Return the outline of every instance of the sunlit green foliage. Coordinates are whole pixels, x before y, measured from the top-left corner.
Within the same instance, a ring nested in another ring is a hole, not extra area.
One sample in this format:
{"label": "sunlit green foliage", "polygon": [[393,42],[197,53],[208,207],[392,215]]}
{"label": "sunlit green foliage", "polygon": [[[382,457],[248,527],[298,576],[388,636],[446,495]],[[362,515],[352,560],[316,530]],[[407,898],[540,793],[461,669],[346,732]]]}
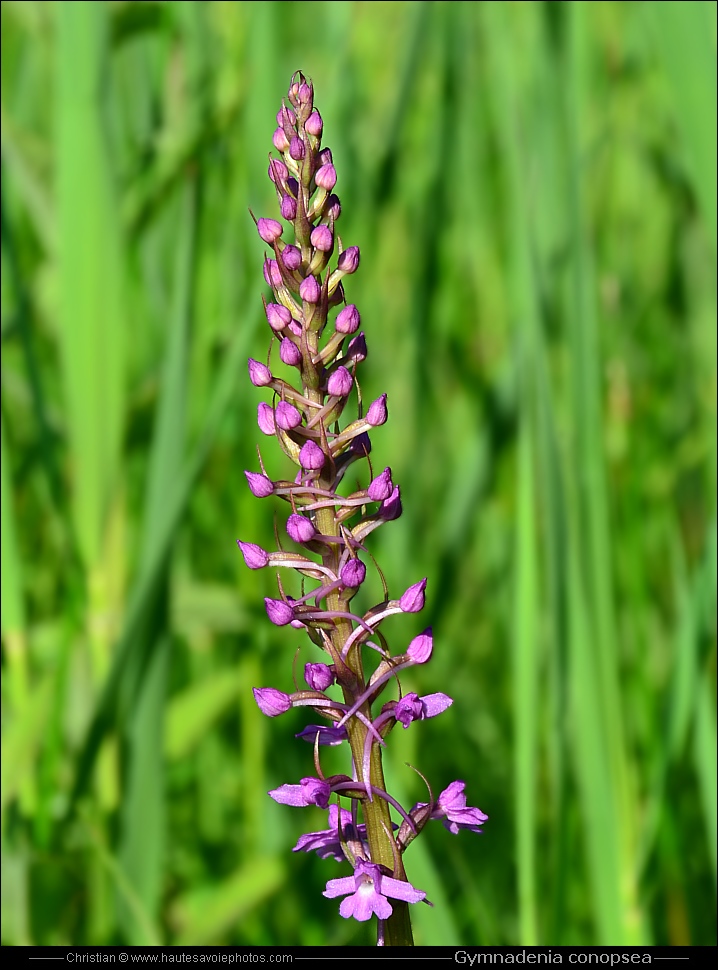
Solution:
{"label": "sunlit green foliage", "polygon": [[[271,473],[285,467],[255,426],[259,393],[246,380],[246,358],[266,355],[261,245],[247,211],[274,216],[266,163],[276,111],[296,68],[312,76],[339,176],[344,243],[362,247],[361,271],[346,284],[370,343],[363,396],[389,395],[390,422],[373,435],[375,469],[389,464],[402,488],[405,516],[371,538],[393,593],[427,575],[429,604],[422,618],[388,621],[387,637],[405,642],[432,622],[436,650],[429,670],[412,673],[410,689],[442,689],[456,698],[443,717],[392,736],[386,774],[406,806],[426,796],[413,763],[440,789],[457,776],[490,819],[482,838],[430,830],[406,855],[409,876],[437,905],[414,908],[417,944],[714,943],[716,854],[715,535],[716,96],[714,3],[200,2],[159,3],[2,3],[2,783],[3,937],[4,943],[369,943],[369,930],[343,921],[321,891],[335,866],[289,852],[299,832],[323,826],[324,814],[274,805],[265,791],[310,772],[311,749],[291,737],[307,720],[298,712],[268,722],[253,705],[252,684],[291,689],[291,657],[319,660],[300,635],[269,627],[261,604],[274,579],[245,569],[234,539],[273,544],[273,504],[252,499],[243,480],[260,441]],[[364,597],[382,597],[378,577]]]}

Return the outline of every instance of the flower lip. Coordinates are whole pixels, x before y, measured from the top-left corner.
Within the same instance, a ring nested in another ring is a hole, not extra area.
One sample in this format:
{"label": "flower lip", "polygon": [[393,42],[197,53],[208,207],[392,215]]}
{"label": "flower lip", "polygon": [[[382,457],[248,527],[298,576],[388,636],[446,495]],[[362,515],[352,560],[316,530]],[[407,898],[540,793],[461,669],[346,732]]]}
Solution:
{"label": "flower lip", "polygon": [[386,897],[389,897],[412,903],[425,899],[426,893],[417,889],[407,882],[394,879],[383,874],[379,865],[358,858],[353,876],[329,880],[323,895],[330,898],[346,895],[340,906],[340,915],[345,918],[353,917],[359,921],[366,921],[374,915],[383,920],[388,918],[394,910]]}

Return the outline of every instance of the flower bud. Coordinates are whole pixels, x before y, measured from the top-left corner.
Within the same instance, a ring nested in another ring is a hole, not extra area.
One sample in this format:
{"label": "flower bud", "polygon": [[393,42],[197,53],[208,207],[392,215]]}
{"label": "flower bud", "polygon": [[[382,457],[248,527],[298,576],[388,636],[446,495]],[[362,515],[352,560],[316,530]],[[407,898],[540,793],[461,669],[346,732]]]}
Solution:
{"label": "flower bud", "polygon": [[305,130],[311,135],[317,138],[321,136],[323,128],[323,121],[319,112],[315,108],[305,123]]}
{"label": "flower bud", "polygon": [[371,404],[366,415],[366,420],[369,425],[373,427],[382,425],[386,422],[388,415],[386,403],[387,394],[383,394]]}
{"label": "flower bud", "polygon": [[291,272],[296,271],[301,266],[302,258],[300,249],[293,245],[286,245],[281,254],[282,261],[286,269]]}
{"label": "flower bud", "polygon": [[425,601],[425,590],[427,582],[426,577],[407,589],[399,600],[399,606],[403,612],[418,612],[423,609]]}
{"label": "flower bud", "polygon": [[291,606],[283,600],[277,600],[269,598],[265,598],[265,606],[268,617],[273,624],[279,626],[283,626],[288,624],[294,619],[294,612]]}
{"label": "flower bud", "polygon": [[393,489],[393,485],[391,477],[391,469],[387,466],[382,473],[374,478],[370,484],[368,490],[368,496],[371,501],[378,501],[382,502],[388,498],[392,493]]}
{"label": "flower bud", "polygon": [[259,427],[263,434],[273,436],[276,432],[273,407],[263,402],[258,405],[257,419]]}
{"label": "flower bud", "polygon": [[350,588],[355,588],[359,586],[363,583],[366,576],[366,565],[358,559],[350,559],[342,568],[340,574],[341,581],[344,586]]}
{"label": "flower bud", "polygon": [[337,317],[335,323],[335,330],[344,334],[352,334],[356,332],[360,324],[360,313],[355,305],[350,304],[344,307]]}
{"label": "flower bud", "polygon": [[297,366],[301,361],[301,351],[293,341],[285,337],[281,342],[279,351],[282,362],[290,366]]}
{"label": "flower bud", "polygon": [[291,430],[301,424],[302,418],[298,409],[288,402],[282,401],[277,404],[275,412],[275,421],[277,426],[285,431]]}
{"label": "flower bud", "polygon": [[267,366],[251,358],[248,361],[248,368],[250,379],[253,385],[258,387],[267,386],[272,382],[272,374]]}
{"label": "flower bud", "polygon": [[265,218],[259,218],[257,225],[257,229],[259,234],[263,241],[271,245],[282,235],[283,227],[277,220]]}
{"label": "flower bud", "polygon": [[313,98],[313,92],[311,86],[304,81],[300,85],[297,95],[297,99],[300,105],[304,106],[311,103]]}
{"label": "flower bud", "polygon": [[357,270],[360,260],[360,251],[358,246],[350,246],[339,255],[337,266],[340,271],[345,274],[352,274]]}
{"label": "flower bud", "polygon": [[351,391],[353,384],[353,380],[349,371],[344,366],[339,366],[329,377],[327,384],[327,390],[330,395],[341,397],[347,396]]}
{"label": "flower bud", "polygon": [[296,117],[292,109],[284,105],[277,114],[276,119],[278,125],[284,128],[288,127],[291,128],[295,126],[296,122]]}
{"label": "flower bud", "polygon": [[298,513],[294,513],[288,518],[286,530],[288,534],[293,541],[300,543],[304,543],[312,540],[316,534],[316,530],[314,524],[307,517]]}
{"label": "flower bud", "polygon": [[400,496],[400,490],[398,486],[395,486],[389,498],[383,501],[378,511],[378,513],[384,521],[391,521],[397,519],[402,513],[402,506]]}
{"label": "flower bud", "polygon": [[277,151],[284,153],[289,149],[290,143],[282,127],[278,127],[273,133],[272,142]]}
{"label": "flower bud", "polygon": [[284,163],[275,159],[271,159],[268,170],[268,174],[271,181],[276,184],[281,184],[285,182],[288,176],[288,169]]}
{"label": "flower bud", "polygon": [[267,497],[274,493],[274,484],[268,477],[262,474],[244,471],[250,490],[255,497],[260,498]]}
{"label": "flower bud", "polygon": [[326,217],[331,219],[335,222],[338,220],[341,214],[341,206],[339,198],[335,194],[331,194],[325,204],[325,213]]}
{"label": "flower bud", "polygon": [[429,627],[411,641],[407,649],[407,654],[415,663],[420,664],[426,663],[430,659],[433,649],[433,637],[432,628]]}
{"label": "flower bud", "polygon": [[266,567],[269,563],[269,554],[258,545],[251,543],[246,543],[236,540],[248,568],[253,569],[258,569]]}
{"label": "flower bud", "polygon": [[304,670],[304,676],[306,684],[313,690],[324,691],[335,681],[334,673],[329,665],[322,663],[306,663]]}
{"label": "flower bud", "polygon": [[302,447],[299,456],[301,467],[307,470],[319,470],[324,466],[326,457],[321,448],[309,439]]}
{"label": "flower bud", "polygon": [[323,224],[319,224],[311,233],[310,240],[313,247],[322,252],[331,252],[334,243],[332,233],[329,227]]}
{"label": "flower bud", "polygon": [[278,288],[282,286],[283,284],[281,273],[275,259],[268,259],[264,261],[263,272],[265,280],[269,286]]}
{"label": "flower bud", "polygon": [[333,159],[331,149],[327,147],[321,150],[318,156],[318,164],[320,167],[327,164],[333,164]]}
{"label": "flower bud", "polygon": [[293,136],[290,143],[289,151],[290,155],[295,161],[299,161],[303,159],[305,155],[305,145],[301,138],[297,136]]}
{"label": "flower bud", "polygon": [[347,355],[348,359],[353,361],[358,364],[365,360],[368,352],[365,337],[362,331],[350,341],[347,350]]}
{"label": "flower bud", "polygon": [[369,455],[372,448],[369,436],[365,431],[352,439],[350,447],[350,452],[361,457]]}
{"label": "flower bud", "polygon": [[316,185],[329,191],[336,185],[337,177],[336,170],[331,162],[321,166],[317,171],[315,175],[315,179]]}
{"label": "flower bud", "polygon": [[268,303],[265,308],[265,311],[268,323],[271,329],[276,332],[283,330],[291,321],[292,317],[290,311],[284,306],[280,304]]}
{"label": "flower bud", "polygon": [[253,692],[255,700],[261,712],[267,716],[272,717],[278,716],[288,711],[292,706],[291,697],[285,693],[273,688],[253,688]]}
{"label": "flower bud", "polygon": [[309,276],[302,281],[299,288],[299,293],[303,301],[310,303],[317,303],[320,298],[321,292],[319,284],[314,276]]}
{"label": "flower bud", "polygon": [[297,210],[297,201],[292,196],[284,194],[282,198],[280,208],[282,217],[288,221],[292,221],[296,218]]}

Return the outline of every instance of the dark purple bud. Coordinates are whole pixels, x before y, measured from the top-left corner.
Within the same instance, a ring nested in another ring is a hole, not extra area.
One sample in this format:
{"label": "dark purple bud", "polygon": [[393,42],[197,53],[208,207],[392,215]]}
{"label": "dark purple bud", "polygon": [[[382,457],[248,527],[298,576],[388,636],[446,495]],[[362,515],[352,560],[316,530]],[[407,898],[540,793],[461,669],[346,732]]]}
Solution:
{"label": "dark purple bud", "polygon": [[339,332],[345,334],[352,334],[356,332],[360,324],[360,315],[356,306],[350,304],[343,308],[336,318],[335,325],[335,329]]}
{"label": "dark purple bud", "polygon": [[362,331],[350,341],[347,350],[347,357],[357,363],[359,363],[365,360],[368,352],[365,337]]}
{"label": "dark purple bud", "polygon": [[363,583],[366,576],[366,566],[358,559],[350,559],[342,568],[340,574],[341,581],[344,586],[350,588],[355,588],[359,586]]}
{"label": "dark purple bud", "polygon": [[432,628],[429,627],[411,641],[407,650],[407,654],[415,663],[420,664],[426,663],[430,659],[433,649],[433,635]]}
{"label": "dark purple bud", "polygon": [[382,473],[374,478],[370,484],[368,490],[368,496],[371,501],[378,501],[382,502],[392,494],[393,489],[393,485],[391,477],[391,469],[387,466]]}
{"label": "dark purple bud", "polygon": [[339,218],[341,214],[341,206],[339,198],[335,194],[331,194],[328,199],[325,208],[325,212],[327,217],[332,219],[336,222]]}
{"label": "dark purple bud", "polygon": [[248,368],[250,379],[253,385],[259,387],[266,386],[270,384],[272,380],[272,374],[267,366],[251,358],[248,361]]}
{"label": "dark purple bud", "polygon": [[271,622],[278,626],[283,626],[288,624],[294,619],[294,612],[291,606],[283,600],[277,600],[269,598],[265,598],[265,606],[267,614]]}
{"label": "dark purple bud", "polygon": [[366,420],[369,425],[373,427],[382,425],[386,422],[388,415],[386,401],[387,395],[383,394],[371,404],[366,415]]}
{"label": "dark purple bud", "polygon": [[403,612],[418,612],[423,609],[425,602],[425,592],[427,581],[425,578],[406,589],[399,601],[399,606]]}
{"label": "dark purple bud", "polygon": [[339,366],[330,376],[327,383],[327,390],[330,395],[341,397],[347,396],[351,391],[353,384],[353,380],[349,371],[344,366]]}
{"label": "dark purple bud", "polygon": [[309,470],[320,470],[324,465],[326,457],[321,448],[309,439],[301,448],[299,457],[302,468]]}
{"label": "dark purple bud", "polygon": [[301,352],[294,342],[288,338],[284,338],[281,342],[280,347],[280,358],[282,362],[290,366],[297,366],[301,361]]}
{"label": "dark purple bud", "polygon": [[352,274],[357,270],[360,260],[360,251],[358,246],[350,246],[339,255],[337,266],[344,274]]}
{"label": "dark purple bud", "polygon": [[311,243],[314,248],[323,252],[330,252],[333,247],[333,236],[331,231],[328,226],[321,224],[313,229],[310,238]]}
{"label": "dark purple bud", "polygon": [[320,300],[321,290],[319,284],[314,276],[309,276],[302,281],[299,288],[299,293],[303,301],[310,303],[316,303]]}
{"label": "dark purple bud", "polygon": [[312,690],[323,691],[327,689],[334,681],[334,672],[327,664],[321,663],[306,663],[304,670],[304,677],[307,684]]}
{"label": "dark purple bud", "polygon": [[287,431],[291,430],[301,424],[302,417],[298,409],[288,402],[282,401],[277,404],[275,412],[275,421],[277,426],[283,430]]}
{"label": "dark purple bud", "polygon": [[287,712],[292,706],[291,697],[285,693],[273,688],[253,688],[253,692],[256,703],[263,714],[270,717],[275,717]]}
{"label": "dark purple bud", "polygon": [[289,149],[290,155],[294,160],[298,161],[304,158],[305,154],[305,146],[303,141],[297,136],[293,136],[291,140]]}
{"label": "dark purple bud", "polygon": [[268,285],[275,287],[279,287],[283,285],[281,273],[275,259],[269,259],[264,261],[263,270],[264,278]]}
{"label": "dark purple bud", "polygon": [[302,731],[295,735],[297,738],[301,738],[314,745],[318,735],[320,745],[327,746],[335,746],[340,744],[347,739],[346,729],[321,725],[307,725]]}
{"label": "dark purple bud", "polygon": [[286,186],[288,190],[295,199],[298,198],[299,188],[299,184],[297,179],[291,176],[286,179]]}
{"label": "dark purple bud", "polygon": [[242,553],[246,566],[251,569],[258,569],[266,567],[269,563],[269,554],[258,545],[251,543],[244,543],[237,539],[237,543]]}
{"label": "dark purple bud", "polygon": [[323,128],[323,122],[320,114],[315,108],[305,123],[305,130],[311,135],[317,138],[321,136]]}
{"label": "dark purple bud", "polygon": [[283,218],[289,221],[293,221],[296,217],[297,211],[297,204],[296,199],[289,195],[283,195],[281,203],[281,214]]}
{"label": "dark purple bud", "polygon": [[315,175],[315,181],[317,186],[329,191],[336,185],[337,177],[336,171],[332,163],[328,163],[321,166],[317,171]]}
{"label": "dark purple bud", "polygon": [[288,176],[288,170],[286,166],[283,162],[273,159],[270,162],[268,170],[268,174],[271,181],[276,184],[285,182]]}
{"label": "dark purple bud", "polygon": [[384,521],[391,521],[397,519],[402,513],[402,506],[400,496],[400,490],[398,486],[395,486],[389,498],[385,500],[379,508],[378,513]]}
{"label": "dark purple bud", "polygon": [[318,156],[318,162],[320,166],[322,166],[333,163],[333,159],[331,149],[327,147],[323,148]]}
{"label": "dark purple bud", "polygon": [[281,258],[284,265],[288,271],[292,272],[296,270],[301,266],[302,258],[300,249],[293,245],[287,245],[282,252]]}
{"label": "dark purple bud", "polygon": [[290,312],[284,305],[271,303],[266,305],[265,309],[267,320],[271,329],[276,332],[283,330],[291,321],[292,317]]}
{"label": "dark purple bud", "polygon": [[274,493],[274,484],[268,477],[262,474],[245,471],[244,473],[247,479],[250,490],[255,497],[262,498],[267,497]]}
{"label": "dark purple bud", "polygon": [[265,403],[260,403],[258,406],[257,418],[259,427],[263,434],[273,436],[276,432],[274,417],[274,412],[271,406]]}
{"label": "dark purple bud", "polygon": [[294,513],[288,518],[286,530],[288,534],[293,541],[300,543],[304,543],[310,541],[316,534],[316,530],[312,522],[306,517],[298,513]]}
{"label": "dark purple bud", "polygon": [[280,153],[284,153],[289,149],[290,145],[284,130],[282,127],[278,127],[273,134],[272,141],[274,146]]}
{"label": "dark purple bud", "polygon": [[366,432],[364,432],[352,439],[349,451],[361,457],[371,454],[371,442],[369,436]]}

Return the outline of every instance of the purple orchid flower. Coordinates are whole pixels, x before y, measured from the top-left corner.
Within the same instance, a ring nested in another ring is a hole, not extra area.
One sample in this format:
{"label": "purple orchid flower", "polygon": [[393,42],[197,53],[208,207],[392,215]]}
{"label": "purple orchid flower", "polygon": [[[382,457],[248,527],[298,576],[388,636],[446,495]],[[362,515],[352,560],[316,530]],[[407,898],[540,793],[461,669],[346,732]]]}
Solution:
{"label": "purple orchid flower", "polygon": [[[268,175],[277,198],[278,217],[255,218],[258,237],[266,245],[262,270],[269,292],[262,301],[271,344],[268,356],[248,359],[249,380],[265,398],[257,408],[258,433],[277,444],[295,468],[285,479],[272,480],[259,456],[259,470],[245,470],[248,487],[256,498],[276,497],[290,506],[283,524],[294,550],[269,551],[251,541],[237,541],[247,568],[293,570],[300,576],[296,586],[280,581],[279,594],[265,596],[267,619],[289,637],[307,633],[313,653],[302,659],[306,688],[297,685],[297,667],[287,669],[288,692],[274,687],[254,687],[255,702],[266,716],[276,718],[294,708],[309,708],[323,723],[309,724],[295,736],[313,745],[316,776],[303,777],[299,784],[282,784],[268,793],[276,802],[296,807],[317,806],[328,810],[328,829],[302,835],[294,849],[352,863],[353,875],[328,881],[324,896],[341,898],[340,915],[365,921],[376,915],[380,945],[413,945],[407,905],[424,900],[427,895],[410,884],[402,856],[429,818],[439,819],[454,834],[463,828],[477,833],[487,817],[479,809],[467,807],[463,781],[453,782],[434,802],[418,804],[409,814],[387,789],[381,755],[395,725],[433,718],[453,704],[448,694],[405,692],[400,680],[431,660],[434,644],[431,626],[414,635],[405,651],[393,653],[380,628],[389,617],[403,616],[410,624],[426,605],[426,578],[413,583],[397,599],[391,598],[366,542],[373,532],[402,516],[402,494],[389,466],[376,474],[371,465],[372,435],[390,419],[386,393],[381,393],[363,410],[359,372],[369,354],[360,311],[344,294],[361,263],[359,246],[345,244],[336,227],[343,209],[335,191],[339,178],[330,149],[321,145],[325,124],[315,105],[312,83],[297,71],[278,113],[271,143],[280,157],[270,157]],[[327,776],[321,770],[327,747],[350,746],[349,773]],[[353,608],[374,589],[379,599],[372,607]],[[334,797],[353,802],[353,811],[329,802]],[[379,654],[379,662],[363,663],[366,650]],[[399,700],[379,701],[385,689]],[[341,485],[356,477],[355,492]]]}
{"label": "purple orchid flower", "polygon": [[329,881],[323,895],[329,898],[347,896],[340,905],[339,911],[341,916],[345,918],[353,917],[359,921],[367,921],[373,914],[382,920],[388,919],[393,911],[387,897],[413,903],[425,900],[426,893],[416,889],[407,882],[395,879],[383,874],[380,866],[359,858],[353,875]]}

